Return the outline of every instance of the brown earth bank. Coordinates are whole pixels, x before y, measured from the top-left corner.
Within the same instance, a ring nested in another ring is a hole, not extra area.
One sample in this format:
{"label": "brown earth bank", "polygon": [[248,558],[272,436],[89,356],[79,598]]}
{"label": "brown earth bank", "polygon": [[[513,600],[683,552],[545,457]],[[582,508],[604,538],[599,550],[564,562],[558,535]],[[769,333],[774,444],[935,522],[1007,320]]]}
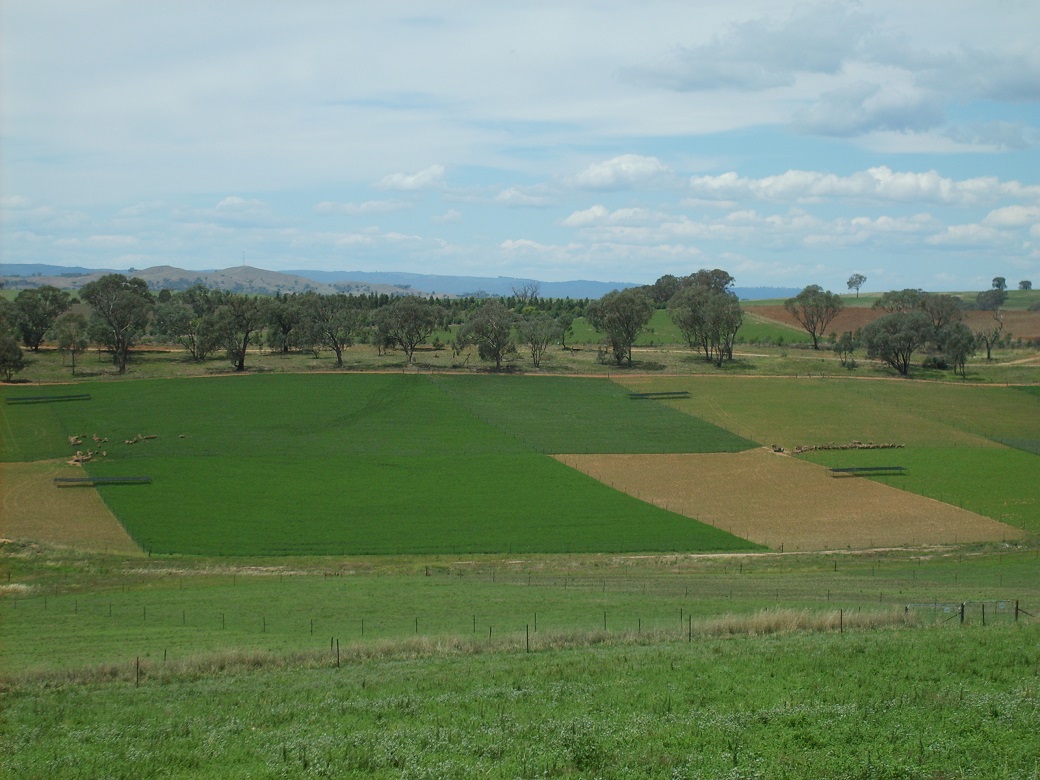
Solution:
{"label": "brown earth bank", "polygon": [[64,460],[25,463],[0,463],[0,537],[13,540],[37,542],[87,551],[138,554],[140,550],[92,487],[56,487],[53,482],[54,477],[83,477],[83,468],[67,465]]}
{"label": "brown earth bank", "polygon": [[640,455],[555,455],[558,460],[630,495],[774,549],[801,551],[957,544],[1022,538],[1021,530],[959,508],[858,477],[836,477],[826,468],[763,448],[740,453]]}
{"label": "brown earth bank", "polygon": [[[1018,311],[1007,311],[1000,313],[1004,324],[1004,333],[1013,337],[1031,341],[1040,339],[1040,312]],[[854,332],[887,313],[868,307],[845,307],[826,328],[825,337],[832,333]],[[802,329],[797,320],[781,305],[749,306],[747,312],[796,328]],[[981,311],[966,311],[964,319],[965,323],[974,330],[980,331],[993,326],[993,312]]]}

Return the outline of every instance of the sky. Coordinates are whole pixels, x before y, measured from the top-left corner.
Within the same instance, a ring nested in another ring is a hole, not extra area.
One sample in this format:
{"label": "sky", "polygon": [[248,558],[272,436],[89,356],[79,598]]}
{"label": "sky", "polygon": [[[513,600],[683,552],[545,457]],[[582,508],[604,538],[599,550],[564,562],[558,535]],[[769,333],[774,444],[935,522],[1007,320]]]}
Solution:
{"label": "sky", "polygon": [[769,0],[643,0],[374,2],[238,0],[5,0],[0,6],[0,261],[122,269],[167,265],[202,270],[245,264],[273,270],[320,269],[650,283],[662,275],[722,267],[743,287],[819,285],[843,293],[852,274],[866,275],[865,292],[914,287],[937,291],[988,289],[996,276],[1040,283],[1040,8],[1036,0],[879,0],[794,3]]}

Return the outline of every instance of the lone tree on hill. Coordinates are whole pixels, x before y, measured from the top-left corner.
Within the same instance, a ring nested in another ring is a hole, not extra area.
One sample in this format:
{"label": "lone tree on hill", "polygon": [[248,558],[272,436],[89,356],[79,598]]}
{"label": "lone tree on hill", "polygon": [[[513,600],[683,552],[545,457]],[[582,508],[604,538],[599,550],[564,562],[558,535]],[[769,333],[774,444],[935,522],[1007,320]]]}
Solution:
{"label": "lone tree on hill", "polygon": [[1023,280],[1018,283],[1018,290],[1025,291],[1032,290],[1033,286],[1032,281],[1028,280]]}
{"label": "lone tree on hill", "polygon": [[999,276],[993,278],[992,283],[992,289],[1003,291],[1007,289],[1006,277]]}
{"label": "lone tree on hill", "polygon": [[844,306],[842,299],[836,294],[823,290],[819,285],[811,285],[806,287],[796,296],[785,301],[785,308],[802,326],[811,336],[814,349],[819,350],[819,340],[825,333],[827,328]]}
{"label": "lone tree on hill", "polygon": [[629,288],[621,291],[614,290],[596,301],[590,302],[586,310],[587,321],[597,330],[605,334],[617,365],[627,364],[632,366],[632,347],[636,339],[650,320],[654,310],[648,295],[639,288]]}
{"label": "lone tree on hill", "polygon": [[867,281],[867,277],[858,273],[854,273],[849,279],[847,283],[848,289],[855,290],[857,299],[859,296],[859,291],[863,284]]}

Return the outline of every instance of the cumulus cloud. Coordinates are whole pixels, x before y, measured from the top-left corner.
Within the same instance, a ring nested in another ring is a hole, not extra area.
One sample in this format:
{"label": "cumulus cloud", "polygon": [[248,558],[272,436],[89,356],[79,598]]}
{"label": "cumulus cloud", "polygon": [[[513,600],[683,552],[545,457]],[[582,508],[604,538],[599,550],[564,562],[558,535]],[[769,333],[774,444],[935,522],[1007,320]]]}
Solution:
{"label": "cumulus cloud", "polygon": [[569,185],[580,189],[607,190],[636,189],[666,182],[673,177],[673,172],[656,157],[631,154],[625,154],[591,165],[583,171],[566,180]]}
{"label": "cumulus cloud", "polygon": [[446,169],[441,165],[432,165],[414,174],[396,173],[385,176],[374,185],[379,189],[390,190],[411,191],[427,189],[437,186],[443,177]]}
{"label": "cumulus cloud", "polygon": [[1033,206],[1013,205],[990,211],[983,220],[982,224],[992,227],[1007,228],[1014,228],[1040,224],[1040,206]]}
{"label": "cumulus cloud", "polygon": [[815,171],[791,170],[779,175],[756,179],[741,177],[732,171],[718,176],[694,176],[689,181],[690,192],[700,197],[723,199],[747,198],[771,201],[815,202],[827,199],[858,199],[903,202],[927,202],[951,205],[970,205],[990,202],[1009,197],[1040,198],[1040,186],[1022,184],[1016,181],[1001,182],[996,176],[957,180],[939,175],[936,171],[918,172],[897,172],[886,166],[879,166],[845,176]]}
{"label": "cumulus cloud", "polygon": [[950,225],[942,231],[925,239],[929,245],[956,247],[973,247],[992,244],[1002,240],[1003,236],[994,228],[977,224]]}

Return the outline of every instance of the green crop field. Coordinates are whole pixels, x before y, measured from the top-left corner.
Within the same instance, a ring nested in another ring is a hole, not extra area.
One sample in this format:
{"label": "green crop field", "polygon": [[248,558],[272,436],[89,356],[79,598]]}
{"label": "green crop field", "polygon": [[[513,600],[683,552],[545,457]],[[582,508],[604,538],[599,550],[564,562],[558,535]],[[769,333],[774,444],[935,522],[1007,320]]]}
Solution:
{"label": "green crop field", "polygon": [[[150,476],[151,485],[99,487],[101,495],[138,544],[149,552],[225,555],[496,552],[566,552],[747,549],[750,544],[726,533],[634,499],[543,456],[542,451],[674,451],[682,444],[687,451],[748,448],[752,443],[654,402],[636,402],[610,381],[527,378],[467,378],[474,386],[465,391],[449,378],[434,383],[428,377],[395,375],[305,376],[278,375],[91,385],[92,401],[9,406],[4,410],[12,440],[6,457],[16,460],[70,453],[69,435],[107,437],[106,456],[86,465],[91,476]],[[511,391],[489,406],[479,396],[500,386]],[[17,436],[27,431],[47,433],[51,442]]]}

